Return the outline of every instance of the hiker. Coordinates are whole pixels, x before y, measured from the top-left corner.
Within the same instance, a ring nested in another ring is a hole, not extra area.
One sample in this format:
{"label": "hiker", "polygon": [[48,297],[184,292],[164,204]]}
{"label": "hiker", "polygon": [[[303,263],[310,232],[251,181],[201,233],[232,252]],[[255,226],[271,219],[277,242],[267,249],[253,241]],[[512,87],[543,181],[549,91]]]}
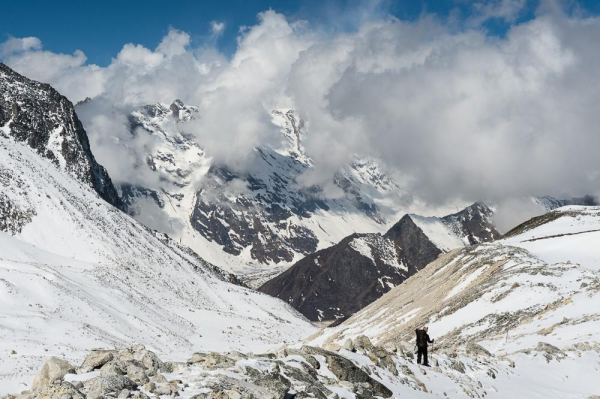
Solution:
{"label": "hiker", "polygon": [[429,366],[427,349],[428,351],[428,343],[432,343],[435,341],[430,339],[429,335],[427,333],[429,328],[425,326],[421,330],[419,329],[415,330],[416,334],[416,342],[418,350],[417,361],[418,364],[421,364],[421,360],[423,357],[423,361],[422,365]]}

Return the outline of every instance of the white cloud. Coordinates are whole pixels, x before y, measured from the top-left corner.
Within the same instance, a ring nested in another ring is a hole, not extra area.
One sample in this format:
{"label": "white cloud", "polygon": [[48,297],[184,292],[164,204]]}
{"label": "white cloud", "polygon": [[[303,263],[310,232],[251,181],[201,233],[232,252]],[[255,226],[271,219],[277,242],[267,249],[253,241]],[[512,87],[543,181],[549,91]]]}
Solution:
{"label": "white cloud", "polygon": [[33,50],[40,50],[42,47],[41,41],[38,38],[34,37],[17,38],[10,36],[5,42],[0,45],[0,58],[4,58],[13,54]]}
{"label": "white cloud", "polygon": [[226,26],[224,22],[212,21],[211,24],[211,28],[213,35],[218,36],[220,36],[224,31]]}
{"label": "white cloud", "polygon": [[[495,200],[532,195],[584,195],[600,184],[600,163],[595,150],[600,147],[600,115],[597,111],[600,93],[593,83],[600,80],[600,20],[545,8],[533,20],[511,27],[504,38],[490,37],[478,27],[457,29],[428,14],[413,23],[390,18],[363,18],[357,32],[326,33],[303,22],[289,22],[284,15],[269,11],[260,14],[258,24],[241,30],[236,53],[228,59],[209,43],[191,43],[189,34],[172,29],[155,50],[127,43],[107,68],[87,65],[82,52],[71,55],[48,53],[29,38],[28,44],[2,44],[3,48],[13,48],[3,58],[9,65],[31,77],[50,82],[75,101],[92,95],[124,114],[134,106],[161,101],[170,103],[176,98],[200,107],[201,118],[188,128],[214,158],[235,168],[245,167],[254,147],[278,139],[268,111],[274,108],[296,108],[310,120],[310,131],[305,146],[319,168],[302,179],[307,185],[325,181],[354,153],[379,158],[403,177],[415,195],[431,203],[483,199]],[[106,164],[115,158],[101,155],[104,136],[117,129],[99,122],[106,109],[97,109],[98,114],[84,118],[91,136],[96,136],[98,158]],[[522,7],[521,1],[500,1],[479,8],[482,16],[514,20]],[[126,170],[112,172],[128,178]],[[212,32],[225,28],[213,23]]]}

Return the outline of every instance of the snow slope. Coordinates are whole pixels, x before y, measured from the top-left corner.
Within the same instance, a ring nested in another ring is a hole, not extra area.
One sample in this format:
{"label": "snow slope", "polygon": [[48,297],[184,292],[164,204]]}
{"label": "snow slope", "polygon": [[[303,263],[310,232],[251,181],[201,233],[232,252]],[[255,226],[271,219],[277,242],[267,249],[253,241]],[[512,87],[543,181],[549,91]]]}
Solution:
{"label": "snow slope", "polygon": [[[571,206],[558,209],[528,222],[508,233],[505,239],[445,254],[399,286],[337,327],[329,328],[311,339],[310,343],[336,342],[341,344],[364,333],[379,345],[395,345],[408,341],[407,347],[411,348],[415,329],[425,325],[429,326],[431,336],[436,339],[434,358],[445,365],[428,374],[426,386],[437,397],[445,397],[439,392],[452,387],[441,385],[444,376],[455,380],[452,397],[462,397],[469,381],[478,381],[468,391],[493,397],[583,398],[600,393],[593,382],[597,379],[600,362],[600,279],[600,207]],[[466,366],[483,355],[469,354],[469,345],[477,343],[490,352],[483,362],[496,371],[494,379],[486,377],[482,365]],[[463,368],[456,362],[461,362],[466,372],[455,372]],[[512,361],[516,363],[516,368],[509,367]]]}
{"label": "snow slope", "polygon": [[0,358],[0,392],[21,391],[23,382],[28,384],[47,356],[64,354],[68,358],[76,358],[92,348],[122,346],[138,341],[174,359],[199,349],[226,350],[236,349],[261,350],[302,337],[314,331],[313,327],[289,306],[278,300],[228,282],[231,277],[159,233],[153,232],[104,201],[89,187],[40,157],[28,147],[0,133],[0,198],[6,212],[2,212],[3,223],[16,226],[14,236],[0,232]]}

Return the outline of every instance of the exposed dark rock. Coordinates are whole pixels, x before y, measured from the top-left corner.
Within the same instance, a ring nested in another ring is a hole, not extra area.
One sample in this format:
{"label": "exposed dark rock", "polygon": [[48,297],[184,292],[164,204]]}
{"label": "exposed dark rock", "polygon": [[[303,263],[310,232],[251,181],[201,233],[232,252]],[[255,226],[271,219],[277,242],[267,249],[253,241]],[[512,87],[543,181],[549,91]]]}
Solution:
{"label": "exposed dark rock", "polygon": [[[436,259],[442,252],[415,222],[413,216],[407,214],[384,235],[374,234],[354,234],[343,239],[340,243],[307,256],[299,261],[286,271],[263,284],[259,290],[287,302],[311,320],[326,320],[343,319],[371,303]],[[500,237],[491,220],[492,210],[482,203],[475,203],[461,212],[439,219],[458,238],[467,243],[474,243],[490,241]]]}
{"label": "exposed dark rock", "polygon": [[106,170],[97,163],[91,151],[87,134],[76,114],[73,104],[49,85],[37,82],[20,75],[5,65],[0,64],[0,98],[0,127],[9,124],[9,134],[16,140],[27,144],[40,155],[91,187],[106,201],[117,207],[122,208],[122,202]]}

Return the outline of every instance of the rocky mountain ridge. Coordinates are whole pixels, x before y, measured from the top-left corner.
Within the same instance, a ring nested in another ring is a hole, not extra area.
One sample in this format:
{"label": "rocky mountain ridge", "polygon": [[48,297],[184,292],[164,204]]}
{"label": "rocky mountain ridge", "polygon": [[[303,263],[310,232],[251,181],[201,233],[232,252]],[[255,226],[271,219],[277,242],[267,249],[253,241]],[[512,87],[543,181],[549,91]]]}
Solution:
{"label": "rocky mountain ridge", "polygon": [[[130,114],[131,134],[142,142],[151,140],[152,144],[139,154],[138,168],[154,173],[160,182],[160,186],[142,186],[138,184],[120,183],[118,188],[129,213],[142,222],[181,241],[214,263],[242,274],[267,270],[274,266],[289,264],[356,231],[380,231],[404,209],[409,208],[410,200],[374,160],[355,158],[352,163],[338,173],[332,183],[340,190],[337,198],[327,198],[318,187],[305,187],[298,183],[298,177],[314,166],[312,160],[306,156],[302,141],[308,133],[308,125],[292,110],[275,110],[272,114],[273,123],[281,130],[281,146],[262,146],[255,149],[247,173],[237,173],[222,165],[215,164],[194,136],[190,121],[201,116],[196,108],[177,101],[170,105],[159,103],[141,107]],[[156,219],[145,219],[145,214],[161,215],[162,224],[156,224]],[[91,102],[80,104],[84,115]]]}
{"label": "rocky mountain ridge", "polygon": [[87,134],[75,112],[73,104],[49,85],[37,82],[20,75],[0,62],[0,133],[27,144],[40,155],[48,159],[54,164],[94,189],[104,200],[117,207],[122,207],[121,201],[105,168],[98,163],[91,151]]}
{"label": "rocky mountain ridge", "polygon": [[406,215],[384,234],[353,234],[332,247],[321,250],[304,258],[282,273],[262,285],[258,290],[284,300],[311,320],[316,321],[342,319],[363,308],[392,289],[436,259],[439,255],[455,248],[498,239],[500,235],[493,225],[492,220],[493,211],[484,203],[476,203],[459,212],[442,218],[424,217],[416,215]]}

